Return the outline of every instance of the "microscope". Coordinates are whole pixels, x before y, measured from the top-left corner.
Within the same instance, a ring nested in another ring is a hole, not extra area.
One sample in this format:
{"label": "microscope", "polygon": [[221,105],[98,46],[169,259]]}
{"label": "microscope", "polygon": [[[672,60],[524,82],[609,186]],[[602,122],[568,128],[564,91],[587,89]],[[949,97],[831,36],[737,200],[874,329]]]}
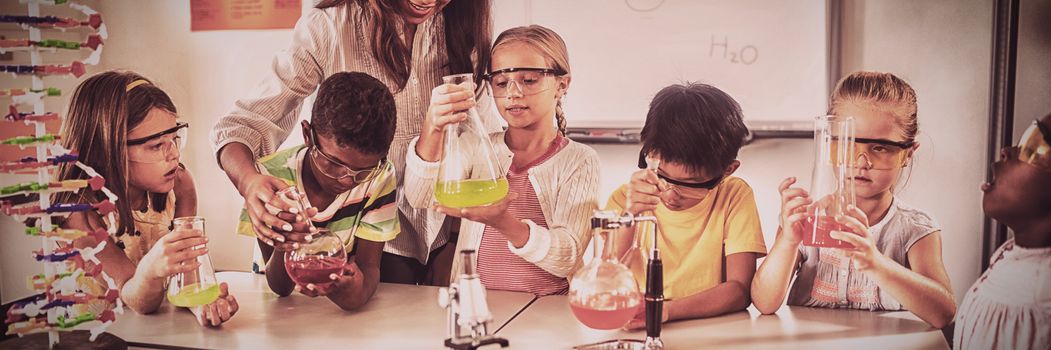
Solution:
{"label": "microscope", "polygon": [[474,350],[486,345],[496,344],[506,348],[509,344],[508,340],[489,334],[489,324],[492,320],[492,315],[488,307],[486,297],[486,291],[476,271],[474,257],[476,250],[462,250],[463,272],[456,282],[451,283],[449,287],[439,289],[438,304],[447,310],[448,337],[444,342],[445,347],[460,350]]}

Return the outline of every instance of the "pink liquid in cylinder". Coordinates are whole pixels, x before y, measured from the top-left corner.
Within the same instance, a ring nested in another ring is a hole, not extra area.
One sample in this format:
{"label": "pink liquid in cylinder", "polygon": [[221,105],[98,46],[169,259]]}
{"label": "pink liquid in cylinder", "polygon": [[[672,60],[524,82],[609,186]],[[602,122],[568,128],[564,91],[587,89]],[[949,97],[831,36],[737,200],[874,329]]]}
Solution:
{"label": "pink liquid in cylinder", "polygon": [[[832,238],[829,232],[836,231],[846,232],[846,227],[838,222],[833,217],[827,216],[820,216],[815,219],[811,218],[806,220],[803,226],[803,239],[802,244],[808,246],[812,246],[828,248],[840,248],[851,249],[855,247],[852,244]],[[815,220],[817,225],[815,226]]]}

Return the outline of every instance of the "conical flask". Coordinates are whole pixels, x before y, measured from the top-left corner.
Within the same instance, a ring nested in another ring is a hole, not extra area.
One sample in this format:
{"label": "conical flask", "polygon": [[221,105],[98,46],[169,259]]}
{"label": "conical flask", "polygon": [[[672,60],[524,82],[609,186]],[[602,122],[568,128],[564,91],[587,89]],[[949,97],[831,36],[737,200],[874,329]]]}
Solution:
{"label": "conical flask", "polygon": [[[167,298],[171,304],[182,307],[192,307],[210,304],[218,298],[220,291],[209,256],[205,254],[196,258],[200,266],[193,271],[177,274],[170,277],[168,285]],[[181,217],[173,219],[173,232],[178,232],[184,230],[195,230],[205,235],[205,219],[201,217]],[[204,245],[194,246],[193,249],[205,249]]]}
{"label": "conical flask", "polygon": [[848,207],[855,205],[854,174],[855,170],[854,133],[854,119],[850,117],[822,116],[815,119],[815,130],[814,166],[809,194],[813,202],[808,208],[808,215],[803,227],[803,245],[833,248],[854,248],[851,244],[831,238],[829,231],[843,231],[845,227],[838,221],[848,213]]}
{"label": "conical flask", "polygon": [[[445,126],[443,152],[435,187],[435,198],[443,207],[462,208],[488,205],[500,201],[508,194],[508,183],[504,175],[503,170],[496,158],[488,133],[475,108],[472,107],[466,111],[468,119],[455,125]],[[444,82],[450,84],[461,84],[473,81],[473,74],[468,73],[442,77]]]}
{"label": "conical flask", "polygon": [[610,220],[615,219],[615,214],[611,212],[596,212],[596,217],[592,219],[593,227],[592,249],[595,255],[589,263],[572,275],[568,295],[572,312],[579,321],[590,328],[599,329],[617,329],[626,325],[636,314],[643,299],[633,273],[614,256],[613,241],[610,236],[617,231],[602,227],[603,214]]}

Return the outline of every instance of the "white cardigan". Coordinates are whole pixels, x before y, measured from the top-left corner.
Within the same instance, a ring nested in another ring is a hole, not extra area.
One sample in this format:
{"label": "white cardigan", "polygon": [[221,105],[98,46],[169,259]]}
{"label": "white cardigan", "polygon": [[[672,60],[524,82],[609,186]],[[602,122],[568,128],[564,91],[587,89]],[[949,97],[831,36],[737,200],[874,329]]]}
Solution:
{"label": "white cardigan", "polygon": [[[509,242],[508,246],[512,252],[555,276],[568,278],[581,263],[581,257],[591,238],[589,223],[594,210],[598,209],[599,161],[596,151],[586,145],[570,140],[567,146],[541,164],[528,169],[528,178],[537,196],[542,212],[549,227],[545,229],[529,220],[520,220],[529,226],[529,237],[523,248],[516,248]],[[405,197],[411,206],[418,208],[429,208],[434,202],[434,193],[439,163],[423,161],[415,151],[417,137],[408,146],[404,184]],[[485,224],[466,220],[461,221],[460,233],[452,266],[451,280],[456,281],[462,269],[461,249],[479,249]],[[504,131],[490,134],[496,157],[504,174],[510,168],[513,155],[504,141]]]}

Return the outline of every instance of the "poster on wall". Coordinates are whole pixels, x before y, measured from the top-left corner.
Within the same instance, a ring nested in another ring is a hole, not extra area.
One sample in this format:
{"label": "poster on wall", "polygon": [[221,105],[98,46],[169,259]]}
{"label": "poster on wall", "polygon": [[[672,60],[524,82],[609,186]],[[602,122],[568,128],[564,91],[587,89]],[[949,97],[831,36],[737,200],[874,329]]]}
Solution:
{"label": "poster on wall", "polygon": [[190,4],[191,18],[191,31],[233,30],[238,29],[292,29],[301,14],[301,0],[191,0]]}

